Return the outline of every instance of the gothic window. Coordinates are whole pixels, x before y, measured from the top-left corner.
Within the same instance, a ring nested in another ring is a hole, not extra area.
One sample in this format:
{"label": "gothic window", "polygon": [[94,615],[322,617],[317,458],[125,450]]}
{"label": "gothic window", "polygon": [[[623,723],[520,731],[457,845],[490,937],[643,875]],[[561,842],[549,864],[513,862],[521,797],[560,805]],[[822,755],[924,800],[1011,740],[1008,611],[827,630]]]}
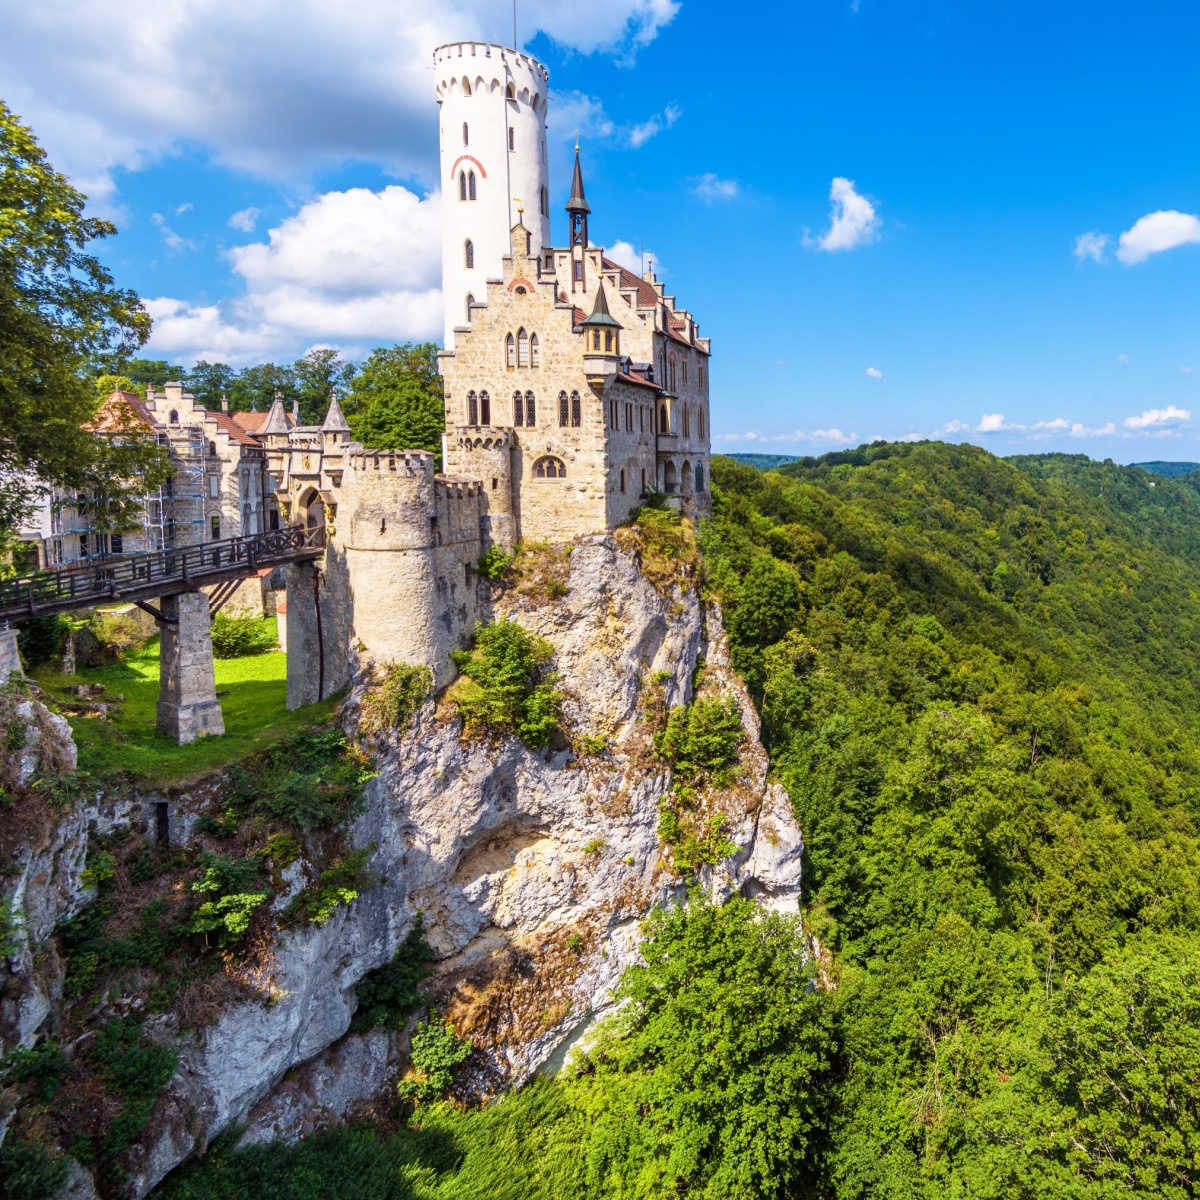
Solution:
{"label": "gothic window", "polygon": [[476,188],[476,178],[475,174],[472,170],[468,176],[468,193],[469,199],[473,201],[477,199]]}
{"label": "gothic window", "polygon": [[522,392],[516,390],[513,397],[513,424],[518,427],[524,425],[524,413]]}
{"label": "gothic window", "polygon": [[698,435],[702,440],[705,436],[705,420],[703,407],[698,409],[697,417],[698,427]]}
{"label": "gothic window", "polygon": [[490,399],[487,391],[481,391],[480,396],[480,423],[485,426],[490,426],[491,422],[490,417]]}
{"label": "gothic window", "polygon": [[473,295],[468,292],[466,299],[466,319],[469,324],[472,319],[472,308],[475,302]]}
{"label": "gothic window", "polygon": [[506,99],[511,101],[515,99],[514,85],[510,82],[506,85]]}
{"label": "gothic window", "polygon": [[579,392],[573,391],[571,395],[571,427],[580,427],[581,423],[581,402]]}
{"label": "gothic window", "polygon": [[633,411],[634,407],[632,403],[626,404],[626,432],[633,432]]}
{"label": "gothic window", "polygon": [[690,412],[689,407],[685,404],[682,410],[683,435],[685,438],[690,436]]}
{"label": "gothic window", "polygon": [[472,240],[468,239],[465,243],[464,251],[465,265],[467,269],[474,269],[474,249]]}
{"label": "gothic window", "polygon": [[682,363],[682,377],[685,387],[688,383],[688,363],[685,358]]}
{"label": "gothic window", "polygon": [[569,410],[568,397],[566,391],[561,391],[558,399],[559,427],[567,427],[569,422]]}
{"label": "gothic window", "polygon": [[704,470],[702,465],[697,464],[695,471],[695,491],[699,493],[704,491]]}
{"label": "gothic window", "polygon": [[583,277],[583,264],[581,260],[576,260],[574,263],[574,279],[577,281],[582,281]]}
{"label": "gothic window", "polygon": [[518,330],[517,339],[517,363],[518,367],[527,367],[529,364],[529,344],[528,335],[523,327]]}
{"label": "gothic window", "polygon": [[506,367],[513,368],[516,364],[516,343],[513,335],[511,332],[507,334],[505,341]]}
{"label": "gothic window", "polygon": [[666,405],[660,405],[659,416],[659,433],[669,433],[668,412]]}
{"label": "gothic window", "polygon": [[600,332],[598,329],[594,329],[592,333],[592,349],[596,351],[600,351]]}
{"label": "gothic window", "polygon": [[611,330],[606,330],[604,336],[605,350],[609,352],[613,351],[613,334]]}
{"label": "gothic window", "polygon": [[179,416],[177,411],[172,409],[169,413],[169,424],[174,425],[179,425]]}
{"label": "gothic window", "polygon": [[565,466],[561,460],[553,456],[545,456],[535,461],[533,469],[535,478],[565,478]]}
{"label": "gothic window", "polygon": [[459,193],[460,201],[465,201],[467,198],[467,175],[465,170],[460,172],[459,179]]}
{"label": "gothic window", "polygon": [[533,391],[526,391],[525,396],[525,405],[526,425],[531,427],[536,425],[536,420],[535,397]]}
{"label": "gothic window", "polygon": [[467,122],[463,122],[462,129],[462,141],[465,148],[469,143],[469,131]]}
{"label": "gothic window", "polygon": [[478,424],[478,400],[476,392],[472,390],[468,393],[467,402],[467,425],[474,426]]}
{"label": "gothic window", "polygon": [[703,364],[700,364],[698,368],[698,385],[700,389],[704,389],[705,377],[705,368]]}
{"label": "gothic window", "polygon": [[530,360],[531,366],[536,367],[540,366],[540,349],[539,340],[536,333],[530,335]]}
{"label": "gothic window", "polygon": [[675,494],[678,488],[677,471],[675,465],[671,460],[667,460],[664,465],[663,474],[663,490],[668,494]]}
{"label": "gothic window", "polygon": [[670,389],[673,393],[677,391],[677,363],[673,356],[670,360]]}

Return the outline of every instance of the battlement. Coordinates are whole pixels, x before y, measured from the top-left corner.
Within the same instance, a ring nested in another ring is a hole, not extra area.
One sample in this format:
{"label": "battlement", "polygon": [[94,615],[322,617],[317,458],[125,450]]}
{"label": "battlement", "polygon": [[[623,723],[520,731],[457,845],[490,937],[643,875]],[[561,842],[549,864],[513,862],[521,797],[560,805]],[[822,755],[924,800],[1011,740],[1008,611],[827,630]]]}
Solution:
{"label": "battlement", "polygon": [[474,499],[482,496],[484,492],[482,481],[464,476],[452,475],[436,475],[435,480],[435,487],[439,493],[458,499]]}
{"label": "battlement", "polygon": [[517,443],[514,431],[509,428],[499,428],[480,426],[455,426],[454,433],[456,445],[465,450],[502,450],[511,448]]}
{"label": "battlement", "polygon": [[478,79],[491,91],[503,87],[511,80],[517,93],[526,92],[522,98],[526,103],[543,94],[549,79],[549,71],[540,61],[528,54],[495,43],[464,41],[441,45],[433,50],[433,62],[437,77],[436,94],[439,101],[454,88],[471,95]]}
{"label": "battlement", "polygon": [[356,447],[347,455],[351,471],[360,474],[379,472],[416,477],[433,475],[434,457],[430,452],[416,450],[396,451],[374,451]]}

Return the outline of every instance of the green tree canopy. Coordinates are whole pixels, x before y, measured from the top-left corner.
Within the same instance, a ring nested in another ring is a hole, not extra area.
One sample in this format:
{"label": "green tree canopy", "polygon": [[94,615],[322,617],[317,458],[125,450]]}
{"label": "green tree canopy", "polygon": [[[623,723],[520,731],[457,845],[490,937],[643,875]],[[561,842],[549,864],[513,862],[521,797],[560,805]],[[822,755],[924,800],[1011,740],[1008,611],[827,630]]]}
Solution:
{"label": "green tree canopy", "polygon": [[116,287],[109,271],[86,248],[88,243],[116,232],[112,223],[83,215],[86,198],[49,164],[32,131],[0,101],[0,530],[11,528],[37,492],[31,477],[83,490],[93,486],[98,471],[106,475],[114,465],[133,471],[125,479],[161,470],[161,454],[133,430],[122,441],[120,465],[109,462],[113,446],[82,428],[96,409],[94,376],[128,358],[150,333],[150,319],[133,291]]}
{"label": "green tree canopy", "polygon": [[437,369],[437,348],[433,343],[405,344],[373,350],[353,382],[345,409],[354,436],[366,446],[381,449],[423,449],[433,452],[440,459],[441,437],[444,427],[443,395],[441,379]]}

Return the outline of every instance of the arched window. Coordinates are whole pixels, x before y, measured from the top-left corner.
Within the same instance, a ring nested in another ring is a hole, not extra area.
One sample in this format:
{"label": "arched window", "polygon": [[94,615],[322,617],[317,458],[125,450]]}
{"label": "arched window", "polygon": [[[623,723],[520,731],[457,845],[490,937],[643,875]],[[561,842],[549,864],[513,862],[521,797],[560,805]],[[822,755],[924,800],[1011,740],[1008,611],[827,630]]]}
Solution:
{"label": "arched window", "polygon": [[530,335],[530,362],[532,367],[536,367],[540,366],[540,351],[539,340],[536,333]]}
{"label": "arched window", "polygon": [[518,391],[514,392],[513,401],[513,422],[514,426],[522,426],[524,423],[524,413],[522,392]]}
{"label": "arched window", "polygon": [[512,82],[509,82],[506,87],[506,99],[511,100],[509,101],[515,100],[514,86]]}
{"label": "arched window", "polygon": [[533,391],[526,391],[525,396],[525,407],[526,425],[531,427],[536,425],[536,418],[535,397]]}
{"label": "arched window", "polygon": [[209,441],[208,446],[208,453],[210,457],[217,457],[217,447],[215,441]]}
{"label": "arched window", "polygon": [[609,352],[613,351],[613,334],[611,330],[605,330],[605,350]]}
{"label": "arched window", "polygon": [[518,330],[517,339],[517,363],[518,367],[527,367],[529,364],[529,344],[528,335],[523,327]]}
{"label": "arched window", "polygon": [[664,464],[663,473],[663,490],[668,494],[675,494],[678,488],[676,467],[671,460],[667,460]]}
{"label": "arched window", "polygon": [[467,402],[467,425],[474,426],[478,424],[478,400],[476,392],[472,390],[468,393]]}
{"label": "arched window", "polygon": [[178,425],[179,423],[178,411],[172,409],[169,413],[169,424],[174,425]]}
{"label": "arched window", "polygon": [[569,423],[569,406],[567,392],[561,391],[558,398],[559,427],[567,427]]}
{"label": "arched window", "polygon": [[490,426],[491,422],[490,417],[490,401],[489,394],[486,390],[480,392],[480,423],[485,426]]}
{"label": "arched window", "polygon": [[470,239],[466,239],[464,248],[465,266],[468,269],[474,269],[474,250],[473,243]]}
{"label": "arched window", "polygon": [[475,174],[472,170],[468,176],[468,193],[469,199],[473,201],[477,199],[476,188],[476,178]]}
{"label": "arched window", "polygon": [[683,435],[685,438],[690,436],[690,408],[685,404],[682,410]]}
{"label": "arched window", "polygon": [[701,494],[704,490],[704,470],[702,464],[697,464],[695,471],[695,491]]}
{"label": "arched window", "polygon": [[467,198],[467,175],[465,171],[461,171],[459,177],[459,191],[460,201],[465,201]]}
{"label": "arched window", "polygon": [[682,377],[685,387],[688,383],[688,363],[685,358],[682,362]]}
{"label": "arched window", "polygon": [[670,390],[675,393],[677,389],[677,363],[673,356],[670,360]]}
{"label": "arched window", "polygon": [[664,403],[659,410],[659,433],[669,433],[668,412],[667,407]]}
{"label": "arched window", "polygon": [[576,391],[571,392],[571,423],[572,427],[580,427],[581,423],[581,402],[579,393]]}
{"label": "arched window", "polygon": [[466,319],[469,324],[472,319],[472,308],[475,303],[474,296],[468,292],[466,299]]}
{"label": "arched window", "polygon": [[703,407],[699,407],[697,415],[698,435],[702,440],[705,436],[705,420]]}
{"label": "arched window", "polygon": [[469,130],[467,121],[462,123],[462,141],[464,147],[469,145]]}
{"label": "arched window", "polygon": [[691,494],[692,490],[692,469],[690,464],[686,459],[682,465],[681,476],[681,491],[683,495],[687,496]]}
{"label": "arched window", "polygon": [[513,368],[516,364],[516,343],[513,335],[510,331],[505,338],[505,360],[507,368]]}
{"label": "arched window", "polygon": [[545,456],[535,461],[533,470],[535,478],[565,478],[565,466],[561,460],[553,456]]}

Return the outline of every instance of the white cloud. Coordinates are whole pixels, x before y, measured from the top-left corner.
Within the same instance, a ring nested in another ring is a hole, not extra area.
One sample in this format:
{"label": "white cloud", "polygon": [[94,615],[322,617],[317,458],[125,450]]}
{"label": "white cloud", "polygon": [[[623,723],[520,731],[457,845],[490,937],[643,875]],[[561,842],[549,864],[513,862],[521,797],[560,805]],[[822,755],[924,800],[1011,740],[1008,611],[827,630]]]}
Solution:
{"label": "white cloud", "polygon": [[[6,4],[0,62],[6,100],[37,133],[54,164],[96,200],[112,202],[114,168],[138,169],[189,143],[209,148],[220,163],[287,180],[304,179],[318,168],[348,161],[376,161],[398,176],[419,178],[433,185],[436,160],[431,51],[441,41],[506,36],[493,0],[453,0],[427,7],[361,0],[348,21],[344,7],[325,0],[263,0],[253,4],[224,0],[170,4],[133,0],[106,6],[82,0],[60,0],[51,6]],[[627,57],[653,40],[678,11],[678,0],[618,0],[602,5],[562,4],[559,0],[523,0],[520,11],[523,38],[542,32],[561,45],[582,53],[610,52]]]}
{"label": "white cloud", "polygon": [[644,270],[643,261],[647,266],[653,263],[657,274],[661,276],[661,268],[656,256],[649,250],[639,251],[628,241],[618,240],[605,248],[605,256],[617,262],[639,276],[643,274]]}
{"label": "white cloud", "polygon": [[682,114],[682,109],[670,102],[661,113],[656,113],[646,120],[631,127],[627,134],[629,143],[632,148],[637,149],[665,129],[670,129]]}
{"label": "white cloud", "polygon": [[194,206],[192,202],[184,202],[175,207],[175,215],[183,215],[193,210]]}
{"label": "white cloud", "polygon": [[1190,420],[1190,411],[1171,404],[1164,408],[1148,409],[1138,415],[1125,418],[1123,424],[1128,430],[1137,431],[1162,428]]}
{"label": "white cloud", "polygon": [[1125,264],[1140,263],[1152,255],[1187,244],[1200,242],[1200,218],[1195,215],[1174,210],[1160,210],[1141,217],[1131,228],[1120,235],[1116,257]]}
{"label": "white cloud", "polygon": [[1089,231],[1076,237],[1073,254],[1079,260],[1090,259],[1098,263],[1104,262],[1106,249],[1110,240],[1109,235],[1094,231]]}
{"label": "white cloud", "polygon": [[831,222],[829,230],[819,238],[813,239],[806,236],[806,243],[825,251],[850,250],[877,240],[881,222],[872,203],[856,191],[854,182],[843,177],[835,177],[832,181],[830,190],[831,210]]}
{"label": "white cloud", "polygon": [[552,144],[569,138],[592,139],[606,141],[612,137],[615,130],[614,122],[608,116],[600,100],[579,91],[556,92],[552,89],[547,112],[549,136]]}
{"label": "white cloud", "polygon": [[1130,361],[1130,356],[1126,353],[1120,353],[1115,356],[1115,360],[1118,364],[1127,365]]}
{"label": "white cloud", "polygon": [[217,305],[192,305],[176,298],[160,297],[145,302],[156,323],[146,351],[183,359],[206,358],[236,365],[294,351],[295,346],[317,343],[385,342],[436,337],[441,327],[440,258],[440,195],[421,199],[401,186],[390,186],[379,192],[358,188],[323,194],[269,232],[266,241],[235,247],[227,256],[244,285],[243,295]]}
{"label": "white cloud", "polygon": [[1178,369],[1180,374],[1187,375],[1191,375],[1195,368],[1189,364],[1181,364]]}
{"label": "white cloud", "polygon": [[733,199],[737,197],[739,190],[739,185],[737,181],[732,179],[722,179],[714,173],[705,173],[693,181],[692,188],[693,193],[703,200],[709,203]]}
{"label": "white cloud", "polygon": [[173,254],[196,249],[195,242],[181,236],[168,225],[164,216],[160,212],[155,212],[150,215],[152,221],[160,231],[168,251]]}
{"label": "white cloud", "polygon": [[883,372],[879,369],[873,366],[866,367],[865,375],[873,379],[879,380],[883,378]]}
{"label": "white cloud", "polygon": [[227,223],[229,227],[240,232],[252,233],[262,212],[259,208],[251,206],[233,213],[229,218]]}
{"label": "white cloud", "polygon": [[976,432],[983,433],[989,433],[1005,431],[1013,427],[1006,424],[1004,414],[1000,413],[986,413],[981,416],[979,423],[976,427]]}

